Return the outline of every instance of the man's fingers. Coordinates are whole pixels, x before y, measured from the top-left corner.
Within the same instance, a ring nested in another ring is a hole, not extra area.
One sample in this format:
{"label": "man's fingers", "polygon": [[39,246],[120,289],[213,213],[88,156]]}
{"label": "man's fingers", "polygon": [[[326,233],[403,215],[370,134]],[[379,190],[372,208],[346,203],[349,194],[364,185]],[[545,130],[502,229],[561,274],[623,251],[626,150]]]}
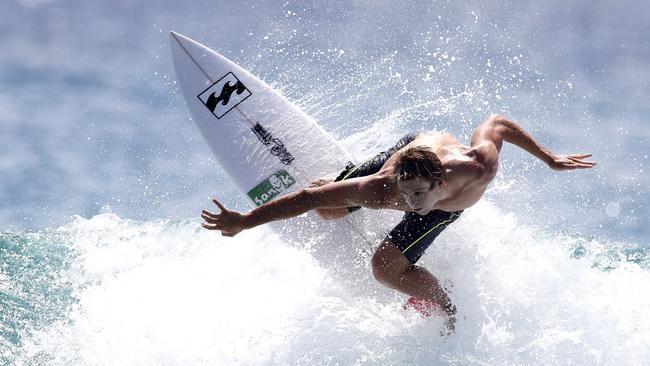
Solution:
{"label": "man's fingers", "polygon": [[589,164],[585,162],[575,159],[568,159],[571,161],[567,164],[570,166],[582,166],[586,165],[588,166]]}
{"label": "man's fingers", "polygon": [[204,213],[202,213],[201,217],[207,222],[211,224],[214,224],[218,223],[218,218],[215,216],[211,216]]}
{"label": "man's fingers", "polygon": [[202,227],[206,228],[204,229],[213,230],[218,230],[218,228],[214,225],[210,224],[202,223]]}
{"label": "man's fingers", "polygon": [[590,167],[591,167],[597,164],[596,162],[580,161],[581,164],[584,164]]}
{"label": "man's fingers", "polygon": [[216,224],[212,224],[202,223],[202,227],[208,230],[213,230],[211,231],[217,230],[221,231],[222,235],[225,236],[234,236],[234,234],[229,232],[224,232],[223,229],[220,225]]}
{"label": "man's fingers", "polygon": [[565,155],[569,158],[575,158],[582,159],[593,156],[591,155],[593,154],[585,153],[582,153],[578,154],[571,154]]}
{"label": "man's fingers", "polygon": [[594,164],[594,162],[588,161],[583,160],[578,158],[569,158],[571,161],[579,163],[588,164]]}
{"label": "man's fingers", "polygon": [[574,166],[576,168],[582,169],[594,167],[593,166],[592,164],[580,163],[575,163]]}
{"label": "man's fingers", "polygon": [[596,165],[596,162],[589,162],[583,161],[577,158],[573,158],[569,156],[567,156],[565,161],[560,163],[560,170],[567,169],[569,170],[574,169],[582,169],[591,168]]}
{"label": "man's fingers", "polygon": [[574,160],[582,161],[584,159],[590,156],[590,154],[586,154],[589,156],[579,155],[568,155],[567,158]]}
{"label": "man's fingers", "polygon": [[596,163],[597,162],[583,161],[584,157],[580,158],[570,156],[567,158],[573,162],[583,164],[588,164],[591,166],[595,165]]}
{"label": "man's fingers", "polygon": [[206,210],[202,210],[202,216],[201,214],[202,218],[204,215],[209,217],[213,219],[217,219],[219,215]]}
{"label": "man's fingers", "polygon": [[227,210],[217,199],[213,198],[212,200],[219,208],[222,212],[227,211]]}

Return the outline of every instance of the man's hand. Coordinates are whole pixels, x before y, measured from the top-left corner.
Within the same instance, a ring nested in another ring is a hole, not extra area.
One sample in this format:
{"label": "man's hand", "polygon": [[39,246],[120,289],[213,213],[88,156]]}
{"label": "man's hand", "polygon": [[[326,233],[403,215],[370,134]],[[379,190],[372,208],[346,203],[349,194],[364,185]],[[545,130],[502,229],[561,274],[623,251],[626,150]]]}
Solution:
{"label": "man's hand", "polygon": [[590,168],[596,165],[596,162],[591,162],[583,160],[589,157],[593,154],[579,154],[563,155],[559,154],[557,155],[552,155],[547,163],[551,169],[560,171],[563,170],[581,169]]}
{"label": "man's hand", "polygon": [[232,237],[248,227],[245,224],[246,216],[239,212],[226,209],[222,204],[215,199],[212,200],[217,205],[221,212],[219,213],[213,213],[203,209],[201,216],[205,221],[202,225],[205,228],[209,230],[220,230],[222,234],[224,236]]}

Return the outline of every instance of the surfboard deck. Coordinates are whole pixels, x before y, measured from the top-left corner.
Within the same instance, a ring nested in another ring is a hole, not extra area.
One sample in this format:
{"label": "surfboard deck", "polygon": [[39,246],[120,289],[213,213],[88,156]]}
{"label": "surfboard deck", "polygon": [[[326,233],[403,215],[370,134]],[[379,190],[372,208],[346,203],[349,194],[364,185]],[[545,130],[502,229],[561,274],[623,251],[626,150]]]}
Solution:
{"label": "surfboard deck", "polygon": [[[222,55],[185,36],[171,31],[172,54],[178,81],[194,121],[222,169],[251,205],[255,207],[288,193],[305,187],[315,178],[337,175],[353,157],[328,133],[306,114],[267,84]],[[311,213],[283,222],[275,222],[272,226],[277,233],[312,250],[318,260],[340,267],[340,271],[363,267],[369,273],[367,260],[375,244],[399,218],[400,214],[368,210],[363,210],[337,220],[323,221]],[[383,220],[387,225],[376,225]]]}
{"label": "surfboard deck", "polygon": [[179,83],[195,122],[204,138],[224,171],[254,206],[258,206],[274,198],[305,186],[313,179],[339,169],[353,159],[335,139],[298,108],[262,81],[223,56],[196,42],[172,31],[172,52]]}

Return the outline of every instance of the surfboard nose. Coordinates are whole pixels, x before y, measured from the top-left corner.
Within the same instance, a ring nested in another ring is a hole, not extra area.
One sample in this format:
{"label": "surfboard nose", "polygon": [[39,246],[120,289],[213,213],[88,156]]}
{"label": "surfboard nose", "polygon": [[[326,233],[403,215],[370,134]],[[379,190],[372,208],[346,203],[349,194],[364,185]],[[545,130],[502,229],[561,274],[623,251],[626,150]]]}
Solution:
{"label": "surfboard nose", "polygon": [[185,43],[190,40],[190,39],[186,37],[181,34],[174,31],[170,31],[170,37],[171,39],[179,44],[181,44]]}
{"label": "surfboard nose", "polygon": [[171,45],[172,52],[175,66],[177,67],[177,73],[181,72],[181,73],[185,72],[188,65],[192,68],[198,68],[207,76],[211,75],[207,71],[202,68],[199,61],[204,58],[209,54],[216,53],[203,45],[181,34],[174,31],[170,31]]}
{"label": "surfboard nose", "polygon": [[171,41],[173,45],[181,46],[189,54],[196,53],[192,50],[201,50],[200,53],[213,52],[203,45],[197,42],[192,39],[174,31],[170,31],[170,35]]}

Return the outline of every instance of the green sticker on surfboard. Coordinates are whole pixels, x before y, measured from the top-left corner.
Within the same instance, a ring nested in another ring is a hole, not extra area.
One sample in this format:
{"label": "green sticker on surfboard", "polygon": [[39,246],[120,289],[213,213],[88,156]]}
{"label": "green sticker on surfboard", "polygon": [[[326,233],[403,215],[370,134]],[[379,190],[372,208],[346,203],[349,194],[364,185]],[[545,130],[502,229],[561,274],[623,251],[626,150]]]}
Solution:
{"label": "green sticker on surfboard", "polygon": [[287,189],[295,183],[295,179],[284,169],[280,169],[268,178],[257,185],[246,194],[254,201],[257,206],[259,206],[271,200]]}

